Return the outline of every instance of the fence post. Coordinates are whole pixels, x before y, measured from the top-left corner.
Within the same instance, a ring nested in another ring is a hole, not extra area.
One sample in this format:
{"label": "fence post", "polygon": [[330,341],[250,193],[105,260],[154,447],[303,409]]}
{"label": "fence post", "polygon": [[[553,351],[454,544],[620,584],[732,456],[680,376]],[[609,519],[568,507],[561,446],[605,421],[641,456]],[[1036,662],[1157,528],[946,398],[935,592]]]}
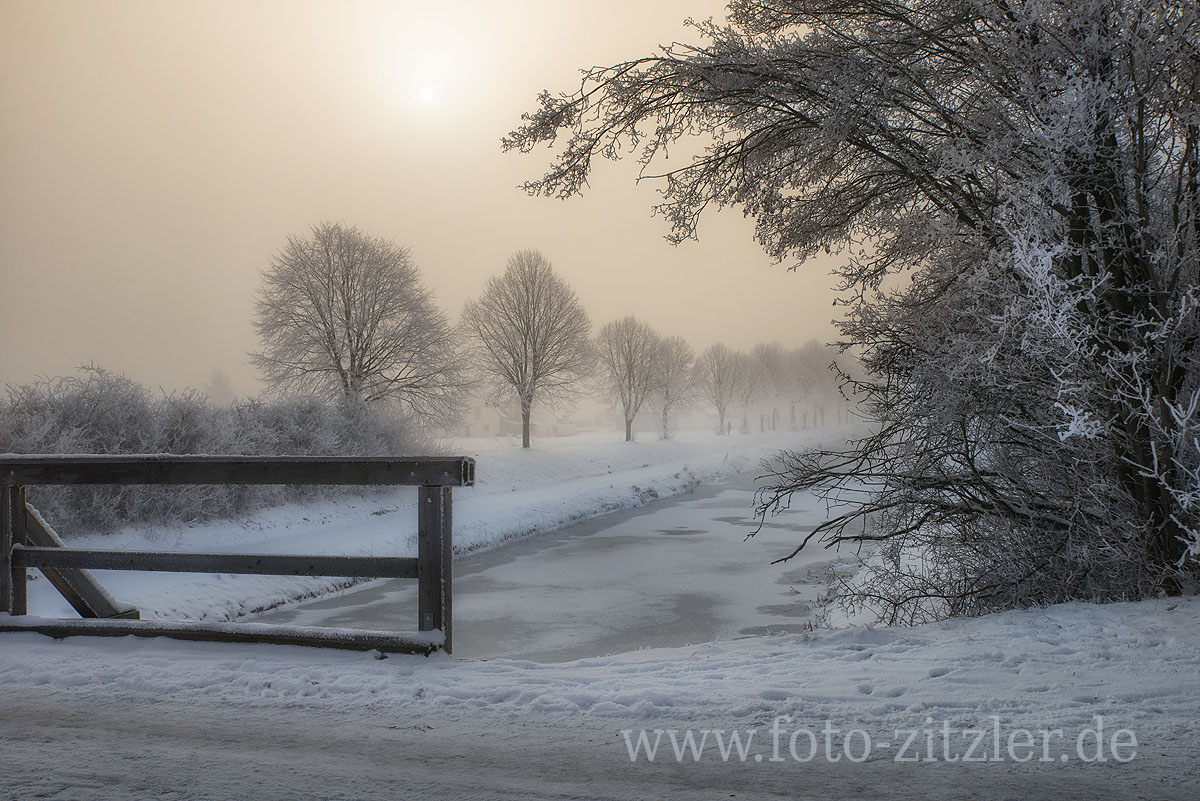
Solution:
{"label": "fence post", "polygon": [[451,503],[452,495],[450,487],[422,485],[418,489],[418,621],[420,631],[442,630],[445,638],[443,648],[448,653],[452,653],[451,595],[452,575]]}
{"label": "fence post", "polygon": [[[26,499],[26,487],[19,485],[10,485],[4,499],[10,511],[9,516],[12,545],[28,545]],[[14,565],[11,569],[11,613],[15,615],[27,615],[27,571],[25,567],[18,567]]]}
{"label": "fence post", "polygon": [[443,608],[442,628],[444,633],[444,649],[447,654],[452,654],[452,594],[453,580],[452,511],[452,486],[440,487],[440,494],[442,505],[441,560],[441,573]]}
{"label": "fence post", "polygon": [[0,613],[9,613],[12,608],[12,507],[10,490],[12,486],[7,479],[0,479]]}

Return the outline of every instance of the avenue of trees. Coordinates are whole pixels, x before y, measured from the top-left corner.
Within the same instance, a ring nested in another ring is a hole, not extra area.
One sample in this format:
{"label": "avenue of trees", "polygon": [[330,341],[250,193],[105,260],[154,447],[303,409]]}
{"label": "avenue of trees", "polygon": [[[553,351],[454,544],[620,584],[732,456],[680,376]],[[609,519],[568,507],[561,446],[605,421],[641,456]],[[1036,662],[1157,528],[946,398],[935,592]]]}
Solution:
{"label": "avenue of trees", "polygon": [[[771,255],[796,264],[821,251],[838,253],[844,301],[842,344],[860,356],[868,374],[851,382],[879,427],[844,450],[793,454],[763,498],[764,513],[811,488],[847,505],[803,542],[880,544],[883,558],[843,596],[901,622],[1073,599],[1122,599],[1183,592],[1200,580],[1200,49],[1200,14],[1189,0],[731,0],[729,24],[695,23],[697,43],[673,45],[641,59],[587,70],[576,90],[563,95],[543,94],[504,147],[527,152],[549,142],[556,159],[528,191],[567,198],[585,187],[593,160],[632,151],[646,177],[662,165],[660,212],[676,241],[692,237],[703,209],[737,205],[756,221],[756,236]],[[665,164],[666,149],[695,137],[701,149],[693,159]]]}
{"label": "avenue of trees", "polygon": [[826,409],[842,421],[845,404],[830,368],[835,354],[814,342],[798,349],[786,350],[777,343],[756,345],[749,353],[737,351],[717,342],[696,357],[690,345],[680,336],[665,337],[644,321],[630,316],[603,325],[596,339],[602,390],[618,404],[624,423],[626,440],[632,440],[634,420],[645,405],[661,413],[661,438],[671,437],[671,411],[686,407],[706,409],[718,416],[717,434],[730,434],[733,425],[726,417],[733,408],[741,412],[740,433],[767,430],[808,428],[811,414],[812,426],[822,425]]}
{"label": "avenue of trees", "polygon": [[[591,319],[572,289],[541,251],[523,250],[512,255],[503,271],[489,279],[479,296],[466,302],[456,329],[438,307],[406,249],[345,224],[325,222],[312,227],[308,236],[292,236],[264,271],[256,302],[255,323],[263,348],[251,356],[270,394],[276,397],[309,396],[350,406],[395,408],[410,414],[412,424],[452,429],[470,395],[481,396],[496,407],[514,400],[520,410],[523,447],[530,448],[534,407],[560,407],[583,396],[610,397],[621,413],[627,441],[633,438],[635,420],[645,407],[661,414],[661,436],[671,436],[671,413],[706,405],[717,414],[721,435],[733,430],[725,416],[732,409],[740,410],[739,432],[777,428],[783,404],[789,427],[807,427],[810,411],[816,426],[819,407],[835,394],[828,370],[832,356],[821,349],[816,362],[776,345],[759,345],[750,353],[735,352],[719,342],[696,358],[690,345],[680,337],[665,337],[648,323],[629,316],[607,323],[593,334]],[[756,410],[770,404],[769,422]]]}

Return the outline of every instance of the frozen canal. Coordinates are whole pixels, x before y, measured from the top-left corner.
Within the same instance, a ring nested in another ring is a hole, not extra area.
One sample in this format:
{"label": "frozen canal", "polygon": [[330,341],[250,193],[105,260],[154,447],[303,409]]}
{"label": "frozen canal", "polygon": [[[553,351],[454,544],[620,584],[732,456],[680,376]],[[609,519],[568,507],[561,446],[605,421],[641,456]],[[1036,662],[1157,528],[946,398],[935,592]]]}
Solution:
{"label": "frozen canal", "polygon": [[[770,561],[789,552],[823,518],[824,508],[812,496],[795,497],[792,509],[774,517],[749,541],[745,535],[754,528],[752,474],[720,484],[699,486],[693,493],[586,520],[556,532],[535,536],[496,550],[459,557],[454,564],[454,655],[472,658],[505,657],[554,662],[624,652],[640,648],[683,645],[771,632],[797,632],[811,625],[813,603],[826,587],[828,572],[838,553],[813,547],[787,563],[773,566]],[[265,622],[388,630],[415,629],[416,582],[390,579],[363,585],[340,595],[271,612],[258,619]]]}

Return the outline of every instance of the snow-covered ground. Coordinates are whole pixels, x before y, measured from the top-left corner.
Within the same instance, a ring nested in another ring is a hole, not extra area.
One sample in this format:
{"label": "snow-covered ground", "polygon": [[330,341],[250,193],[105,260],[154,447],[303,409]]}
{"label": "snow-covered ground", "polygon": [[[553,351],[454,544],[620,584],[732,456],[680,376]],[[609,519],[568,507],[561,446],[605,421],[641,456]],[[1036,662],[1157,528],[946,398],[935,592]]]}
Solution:
{"label": "snow-covered ground", "polygon": [[[1200,795],[1200,597],[1105,605],[1072,604],[903,629],[850,628],[761,635],[549,664],[512,659],[375,655],[281,646],[79,637],[58,641],[30,633],[0,634],[0,798],[129,799],[573,799],[689,798],[1194,799]],[[777,448],[812,443],[811,435],[716,437],[696,434],[671,442],[622,443],[610,435],[547,441],[524,453],[509,442],[460,442],[457,449],[479,459],[479,486],[455,492],[455,532],[460,549],[476,550],[746,471]],[[264,512],[252,520],[157,533],[152,544],[190,550],[413,553],[415,513],[409,492]],[[336,582],[285,578],[113,573],[101,576],[118,597],[138,604],[146,616],[217,620],[336,587]],[[34,613],[65,614],[42,580],[33,585]],[[111,548],[145,545],[147,533],[134,531],[89,542]],[[728,489],[697,502],[726,504],[739,490]],[[623,614],[621,605],[595,614]],[[847,432],[826,431],[827,443]]]}
{"label": "snow-covered ground", "polygon": [[[1200,598],[1096,606],[1075,604],[902,629],[819,630],[807,635],[766,636],[558,664],[410,656],[388,657],[294,647],[94,638],[54,641],[32,633],[0,636],[0,752],[0,798],[122,799],[665,798],[1195,799],[1200,783]],[[660,742],[654,762],[629,752],[645,729],[647,743]],[[697,761],[683,743],[687,729],[706,744]],[[1105,761],[1095,761],[1098,729]],[[745,756],[729,743],[737,730]],[[676,759],[671,730],[685,755]]]}
{"label": "snow-covered ground", "polygon": [[[610,513],[487,551],[461,555],[454,563],[453,615],[455,656],[567,661],[635,650],[705,642],[749,635],[811,631],[835,567],[855,569],[852,554],[809,547],[785,564],[772,563],[787,554],[826,516],[823,504],[809,492],[795,495],[788,509],[764,522],[752,539],[746,535],[755,530],[753,473],[701,486],[684,495],[658,499],[639,507]],[[415,581],[377,581],[325,598],[292,605],[255,618],[263,623],[376,630],[412,630],[416,625],[411,612],[417,605]]]}
{"label": "snow-covered ground", "polygon": [[[454,490],[454,539],[457,552],[489,548],[535,533],[555,530],[572,522],[687,491],[696,485],[754,469],[779,449],[843,442],[855,429],[832,427],[815,431],[718,436],[706,431],[684,431],[668,442],[650,438],[626,443],[619,432],[606,431],[568,437],[536,439],[533,448],[524,451],[513,438],[464,439],[446,443],[448,452],[477,458],[477,486]],[[218,552],[416,555],[415,488],[399,488],[367,496],[270,509],[243,520],[159,529],[131,529],[112,534],[72,538],[71,546]],[[149,573],[95,571],[98,578],[115,598],[138,606],[142,617],[181,620],[231,620],[299,599],[317,597],[343,589],[349,582],[341,578]],[[75,613],[44,579],[30,583],[30,614],[69,618]]]}

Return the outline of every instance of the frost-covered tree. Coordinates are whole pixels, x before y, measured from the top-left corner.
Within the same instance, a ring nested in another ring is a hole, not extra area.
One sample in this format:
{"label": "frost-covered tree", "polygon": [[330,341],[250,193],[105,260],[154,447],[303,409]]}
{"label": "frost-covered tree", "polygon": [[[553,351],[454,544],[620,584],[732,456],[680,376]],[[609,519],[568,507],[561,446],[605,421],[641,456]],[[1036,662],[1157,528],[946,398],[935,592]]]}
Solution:
{"label": "frost-covered tree", "polygon": [[843,257],[844,337],[870,374],[851,385],[881,427],[843,452],[795,454],[764,499],[764,512],[800,489],[815,488],[850,504],[804,541],[880,541],[884,560],[847,596],[875,604],[886,619],[911,621],[1033,602],[1131,597],[1179,591],[1196,581],[1200,548],[1200,268],[1200,15],[1189,0],[732,0],[729,24],[697,23],[700,45],[674,45],[651,57],[587,71],[577,92],[561,96],[546,94],[505,146],[525,150],[567,134],[547,175],[526,185],[532,191],[567,197],[584,187],[593,158],[637,149],[645,176],[654,176],[667,148],[683,138],[701,137],[698,156],[663,171],[663,213],[676,241],[692,237],[703,208],[738,205],[756,220],[756,237],[777,258],[797,260],[832,249]]}
{"label": "frost-covered tree", "polygon": [[522,447],[530,448],[530,418],[535,399],[560,398],[571,393],[593,364],[594,356],[589,340],[590,320],[572,289],[553,269],[548,259],[538,251],[522,250],[510,257],[504,273],[489,280],[481,296],[465,304],[461,322],[464,332],[473,342],[477,354],[476,363],[492,380],[498,393],[515,396],[522,408]]}
{"label": "frost-covered tree", "polygon": [[671,435],[670,424],[670,416],[671,412],[689,401],[695,392],[693,368],[694,356],[693,349],[683,337],[671,336],[662,340],[658,355],[658,382],[653,397],[653,401],[661,413],[662,421],[662,439],[669,439]]}
{"label": "frost-covered tree", "polygon": [[631,442],[633,422],[645,401],[661,382],[660,361],[661,336],[651,327],[631,315],[603,325],[596,337],[595,349],[606,385],[621,405],[625,426],[625,440]]}
{"label": "frost-covered tree", "polygon": [[263,348],[251,356],[269,390],[279,395],[300,394],[348,401],[354,404],[394,399],[423,416],[445,423],[458,415],[460,392],[466,383],[462,360],[447,318],[434,302],[407,250],[386,239],[372,237],[351,226],[328,222],[312,227],[308,237],[291,236],[264,273],[256,299],[254,324]]}
{"label": "frost-covered tree", "polygon": [[741,364],[738,354],[723,343],[718,342],[706,349],[696,361],[694,369],[694,383],[698,391],[716,410],[719,420],[719,434],[726,435],[726,415],[730,405],[737,399],[741,378]]}

